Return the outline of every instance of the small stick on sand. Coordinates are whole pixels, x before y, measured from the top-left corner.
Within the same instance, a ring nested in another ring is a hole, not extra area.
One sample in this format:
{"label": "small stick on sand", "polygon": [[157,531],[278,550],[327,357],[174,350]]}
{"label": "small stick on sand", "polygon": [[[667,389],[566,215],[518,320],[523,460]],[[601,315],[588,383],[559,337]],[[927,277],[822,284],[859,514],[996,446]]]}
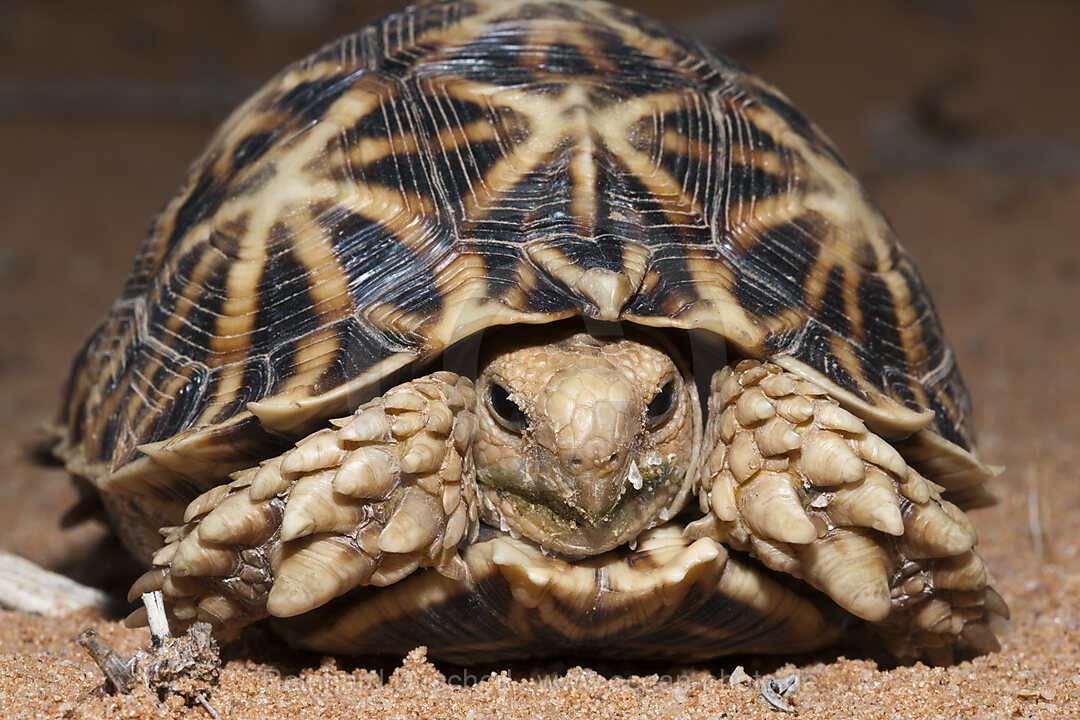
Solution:
{"label": "small stick on sand", "polygon": [[83,585],[67,577],[46,569],[25,558],[0,550],[0,606],[9,607],[16,610],[49,616],[59,616],[85,608],[105,608],[108,604],[108,597],[102,590]]}
{"label": "small stick on sand", "polygon": [[163,598],[160,589],[151,592],[143,593],[141,598],[146,610],[153,647],[159,647],[168,639],[172,637],[164,607]]}
{"label": "small stick on sand", "polygon": [[768,703],[772,708],[788,713],[797,714],[796,710],[784,700],[784,697],[795,692],[800,684],[799,674],[796,672],[784,679],[774,678],[767,679],[762,682],[759,689],[759,693]]}
{"label": "small stick on sand", "polygon": [[196,701],[200,703],[200,704],[214,720],[220,720],[220,717],[214,708],[209,703],[202,693],[195,694]]}
{"label": "small stick on sand", "polygon": [[126,661],[92,628],[81,633],[76,641],[87,651],[111,684],[119,693],[130,693],[139,681],[163,699],[170,694],[181,694],[190,704],[199,703],[214,720],[221,720],[207,698],[210,690],[217,685],[220,665],[220,659],[208,623],[195,623],[184,635],[176,638],[171,633],[161,591],[155,591],[141,595],[151,632],[151,649],[149,653],[139,651]]}
{"label": "small stick on sand", "polygon": [[134,686],[134,678],[128,667],[128,662],[107,643],[95,629],[91,628],[82,632],[76,640],[88,653],[98,666],[116,691],[122,693],[129,693]]}

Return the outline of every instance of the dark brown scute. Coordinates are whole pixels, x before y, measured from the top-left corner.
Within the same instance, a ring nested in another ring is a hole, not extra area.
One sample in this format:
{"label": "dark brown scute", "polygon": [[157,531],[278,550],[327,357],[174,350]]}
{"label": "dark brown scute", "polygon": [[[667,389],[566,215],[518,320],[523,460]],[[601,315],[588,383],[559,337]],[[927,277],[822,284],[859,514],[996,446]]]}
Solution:
{"label": "dark brown scute", "polygon": [[768,229],[758,235],[755,244],[739,262],[734,294],[739,303],[752,314],[762,316],[774,316],[791,309],[801,310],[805,307],[804,296],[807,276],[816,264],[821,241],[820,230],[821,220],[812,216],[807,216],[781,226]]}

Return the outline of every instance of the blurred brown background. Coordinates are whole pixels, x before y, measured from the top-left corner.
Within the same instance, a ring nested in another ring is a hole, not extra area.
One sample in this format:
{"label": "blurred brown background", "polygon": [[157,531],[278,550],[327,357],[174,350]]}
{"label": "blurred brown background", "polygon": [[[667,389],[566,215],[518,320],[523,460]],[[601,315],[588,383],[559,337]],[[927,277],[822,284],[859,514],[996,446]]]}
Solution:
{"label": "blurred brown background", "polygon": [[[999,578],[999,587],[1020,619],[1054,608],[1076,632],[1076,604],[1054,605],[1053,577],[1078,593],[1080,506],[1080,244],[1076,240],[1080,216],[1080,3],[1061,0],[818,0],[814,2],[637,2],[626,2],[718,46],[783,90],[831,136],[889,216],[926,277],[974,398],[983,457],[1010,467],[994,487],[1004,502],[975,516],[985,554]],[[86,569],[85,552],[105,533],[99,525],[59,530],[59,519],[75,496],[63,471],[34,460],[35,429],[52,414],[70,358],[119,289],[150,218],[175,190],[184,170],[226,112],[282,66],[397,3],[269,0],[113,2],[0,0],[0,546],[51,566]]]}

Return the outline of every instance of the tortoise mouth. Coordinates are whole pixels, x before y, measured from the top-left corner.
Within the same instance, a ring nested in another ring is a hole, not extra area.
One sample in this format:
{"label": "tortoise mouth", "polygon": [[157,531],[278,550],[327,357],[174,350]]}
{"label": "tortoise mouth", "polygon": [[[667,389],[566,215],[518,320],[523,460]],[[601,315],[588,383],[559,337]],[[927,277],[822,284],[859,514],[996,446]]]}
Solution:
{"label": "tortoise mouth", "polygon": [[670,460],[649,465],[646,472],[638,471],[636,462],[630,465],[640,476],[624,483],[622,491],[610,506],[599,512],[590,512],[568,498],[538,489],[538,483],[532,482],[517,468],[496,467],[485,470],[478,476],[482,518],[493,527],[527,538],[549,551],[572,557],[582,557],[600,554],[635,540],[640,533],[665,522],[680,511],[687,497],[686,469],[678,467]]}

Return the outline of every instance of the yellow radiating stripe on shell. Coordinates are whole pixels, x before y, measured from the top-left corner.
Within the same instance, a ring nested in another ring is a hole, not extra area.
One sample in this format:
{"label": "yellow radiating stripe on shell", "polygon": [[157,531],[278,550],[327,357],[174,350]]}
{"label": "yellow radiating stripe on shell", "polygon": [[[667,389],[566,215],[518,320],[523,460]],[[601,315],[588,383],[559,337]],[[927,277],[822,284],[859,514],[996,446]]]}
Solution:
{"label": "yellow radiating stripe on shell", "polygon": [[336,329],[332,327],[322,327],[317,331],[305,337],[303,341],[297,345],[292,368],[293,373],[281,389],[286,390],[293,387],[313,386],[325,369],[336,356],[340,346]]}
{"label": "yellow radiating stripe on shell", "polygon": [[628,99],[596,113],[595,123],[609,148],[651,193],[672,221],[678,225],[703,224],[708,216],[697,197],[656,162],[656,159],[636,148],[630,140],[634,125],[649,117],[659,117],[666,111],[683,108],[688,98],[682,93],[670,93],[666,92],[646,95]]}

